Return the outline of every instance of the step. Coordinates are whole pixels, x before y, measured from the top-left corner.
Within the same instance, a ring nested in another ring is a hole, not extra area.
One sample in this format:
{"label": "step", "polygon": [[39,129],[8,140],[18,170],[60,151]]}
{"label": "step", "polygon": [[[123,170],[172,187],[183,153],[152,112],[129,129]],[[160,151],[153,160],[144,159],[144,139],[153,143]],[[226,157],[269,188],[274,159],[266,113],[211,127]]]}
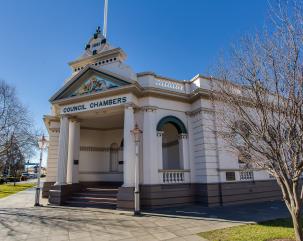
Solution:
{"label": "step", "polygon": [[81,200],[86,201],[90,202],[88,201],[99,202],[111,202],[115,203],[117,202],[117,198],[102,198],[96,197],[80,196],[72,196],[72,198],[70,199],[75,200]]}
{"label": "step", "polygon": [[117,195],[118,193],[119,192],[107,191],[109,192],[103,191],[81,191],[76,193],[86,193],[98,195],[98,194],[103,195]]}
{"label": "step", "polygon": [[79,193],[74,193],[71,195],[76,196],[82,196],[97,197],[102,197],[117,198],[117,193],[107,193],[91,192],[77,192]]}
{"label": "step", "polygon": [[84,189],[87,191],[98,192],[118,192],[118,188],[105,188],[101,187],[103,188],[88,188]]}
{"label": "step", "polygon": [[78,203],[90,205],[93,204],[99,204],[114,205],[115,205],[116,207],[117,203],[116,201],[99,201],[89,200],[73,199],[68,199],[70,200],[66,201],[66,203]]}
{"label": "step", "polygon": [[71,199],[67,200],[65,205],[79,207],[88,207],[99,208],[116,209],[117,205],[118,186],[105,186],[101,185],[103,186],[88,187],[84,188],[80,191],[72,194]]}
{"label": "step", "polygon": [[112,209],[116,209],[116,204],[109,203],[103,202],[105,203],[93,202],[82,202],[70,200],[66,202],[65,205],[70,206],[78,207],[91,208],[99,208]]}

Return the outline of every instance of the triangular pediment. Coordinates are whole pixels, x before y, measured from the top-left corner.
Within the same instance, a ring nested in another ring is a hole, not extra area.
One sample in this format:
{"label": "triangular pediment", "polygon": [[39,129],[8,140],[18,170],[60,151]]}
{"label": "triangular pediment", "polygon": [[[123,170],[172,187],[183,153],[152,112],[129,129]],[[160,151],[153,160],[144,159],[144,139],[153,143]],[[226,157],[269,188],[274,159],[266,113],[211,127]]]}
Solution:
{"label": "triangular pediment", "polygon": [[131,82],[108,73],[108,71],[103,71],[90,67],[80,72],[65,84],[50,100],[51,102],[57,100],[76,97],[94,94],[121,87],[126,85],[131,84]]}
{"label": "triangular pediment", "polygon": [[93,75],[86,80],[81,83],[81,84],[75,91],[71,92],[70,96],[69,97],[85,95],[99,92],[114,88],[121,86],[121,85],[103,77],[97,75]]}

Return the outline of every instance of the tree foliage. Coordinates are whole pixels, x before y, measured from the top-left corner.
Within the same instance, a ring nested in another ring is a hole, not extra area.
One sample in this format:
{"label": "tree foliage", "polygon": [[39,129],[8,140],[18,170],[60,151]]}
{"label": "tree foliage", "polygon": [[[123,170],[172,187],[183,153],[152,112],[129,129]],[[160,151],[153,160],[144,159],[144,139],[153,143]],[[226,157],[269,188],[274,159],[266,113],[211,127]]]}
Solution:
{"label": "tree foliage", "polygon": [[25,158],[32,155],[35,147],[37,145],[35,133],[32,120],[28,111],[24,106],[19,100],[16,94],[15,89],[3,81],[0,81],[0,169],[3,173],[4,171],[11,170],[12,174],[22,167],[21,163],[23,162]]}
{"label": "tree foliage", "polygon": [[301,176],[303,168],[303,18],[302,3],[295,1],[283,1],[271,6],[271,21],[264,32],[246,36],[236,45],[232,49],[225,59],[218,66],[216,74],[218,78],[216,86],[217,90],[213,95],[215,100],[221,102],[220,116],[222,123],[220,133],[227,143],[242,156],[242,161],[254,166],[267,170],[271,175],[275,177],[282,191],[284,200],[292,216],[297,240],[303,240],[300,215],[303,197]]}

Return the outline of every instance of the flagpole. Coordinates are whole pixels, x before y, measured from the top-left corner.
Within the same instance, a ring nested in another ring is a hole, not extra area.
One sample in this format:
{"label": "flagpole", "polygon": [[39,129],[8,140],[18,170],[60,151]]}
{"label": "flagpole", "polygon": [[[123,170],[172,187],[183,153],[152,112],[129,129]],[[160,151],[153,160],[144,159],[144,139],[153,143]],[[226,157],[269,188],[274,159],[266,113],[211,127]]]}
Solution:
{"label": "flagpole", "polygon": [[107,23],[108,7],[108,0],[104,0],[104,20],[103,31],[103,35],[106,39],[107,35]]}

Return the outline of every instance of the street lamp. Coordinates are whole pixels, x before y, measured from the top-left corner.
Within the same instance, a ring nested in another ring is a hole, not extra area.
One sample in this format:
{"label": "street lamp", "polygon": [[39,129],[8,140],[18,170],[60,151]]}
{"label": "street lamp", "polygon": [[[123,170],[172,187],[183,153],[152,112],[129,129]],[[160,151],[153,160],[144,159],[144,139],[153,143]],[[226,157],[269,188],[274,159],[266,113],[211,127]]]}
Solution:
{"label": "street lamp", "polygon": [[135,152],[136,156],[135,161],[135,182],[134,199],[135,205],[134,211],[134,215],[140,215],[140,198],[139,179],[139,149],[140,137],[142,133],[143,132],[139,129],[137,124],[136,124],[134,129],[131,131],[134,136],[135,142]]}
{"label": "street lamp", "polygon": [[42,135],[42,136],[38,141],[38,143],[40,151],[40,158],[38,170],[38,177],[36,191],[35,202],[35,206],[40,206],[39,199],[40,201],[40,184],[41,170],[41,166],[43,154],[44,149],[46,149],[48,145],[48,141],[46,139],[44,135]]}

